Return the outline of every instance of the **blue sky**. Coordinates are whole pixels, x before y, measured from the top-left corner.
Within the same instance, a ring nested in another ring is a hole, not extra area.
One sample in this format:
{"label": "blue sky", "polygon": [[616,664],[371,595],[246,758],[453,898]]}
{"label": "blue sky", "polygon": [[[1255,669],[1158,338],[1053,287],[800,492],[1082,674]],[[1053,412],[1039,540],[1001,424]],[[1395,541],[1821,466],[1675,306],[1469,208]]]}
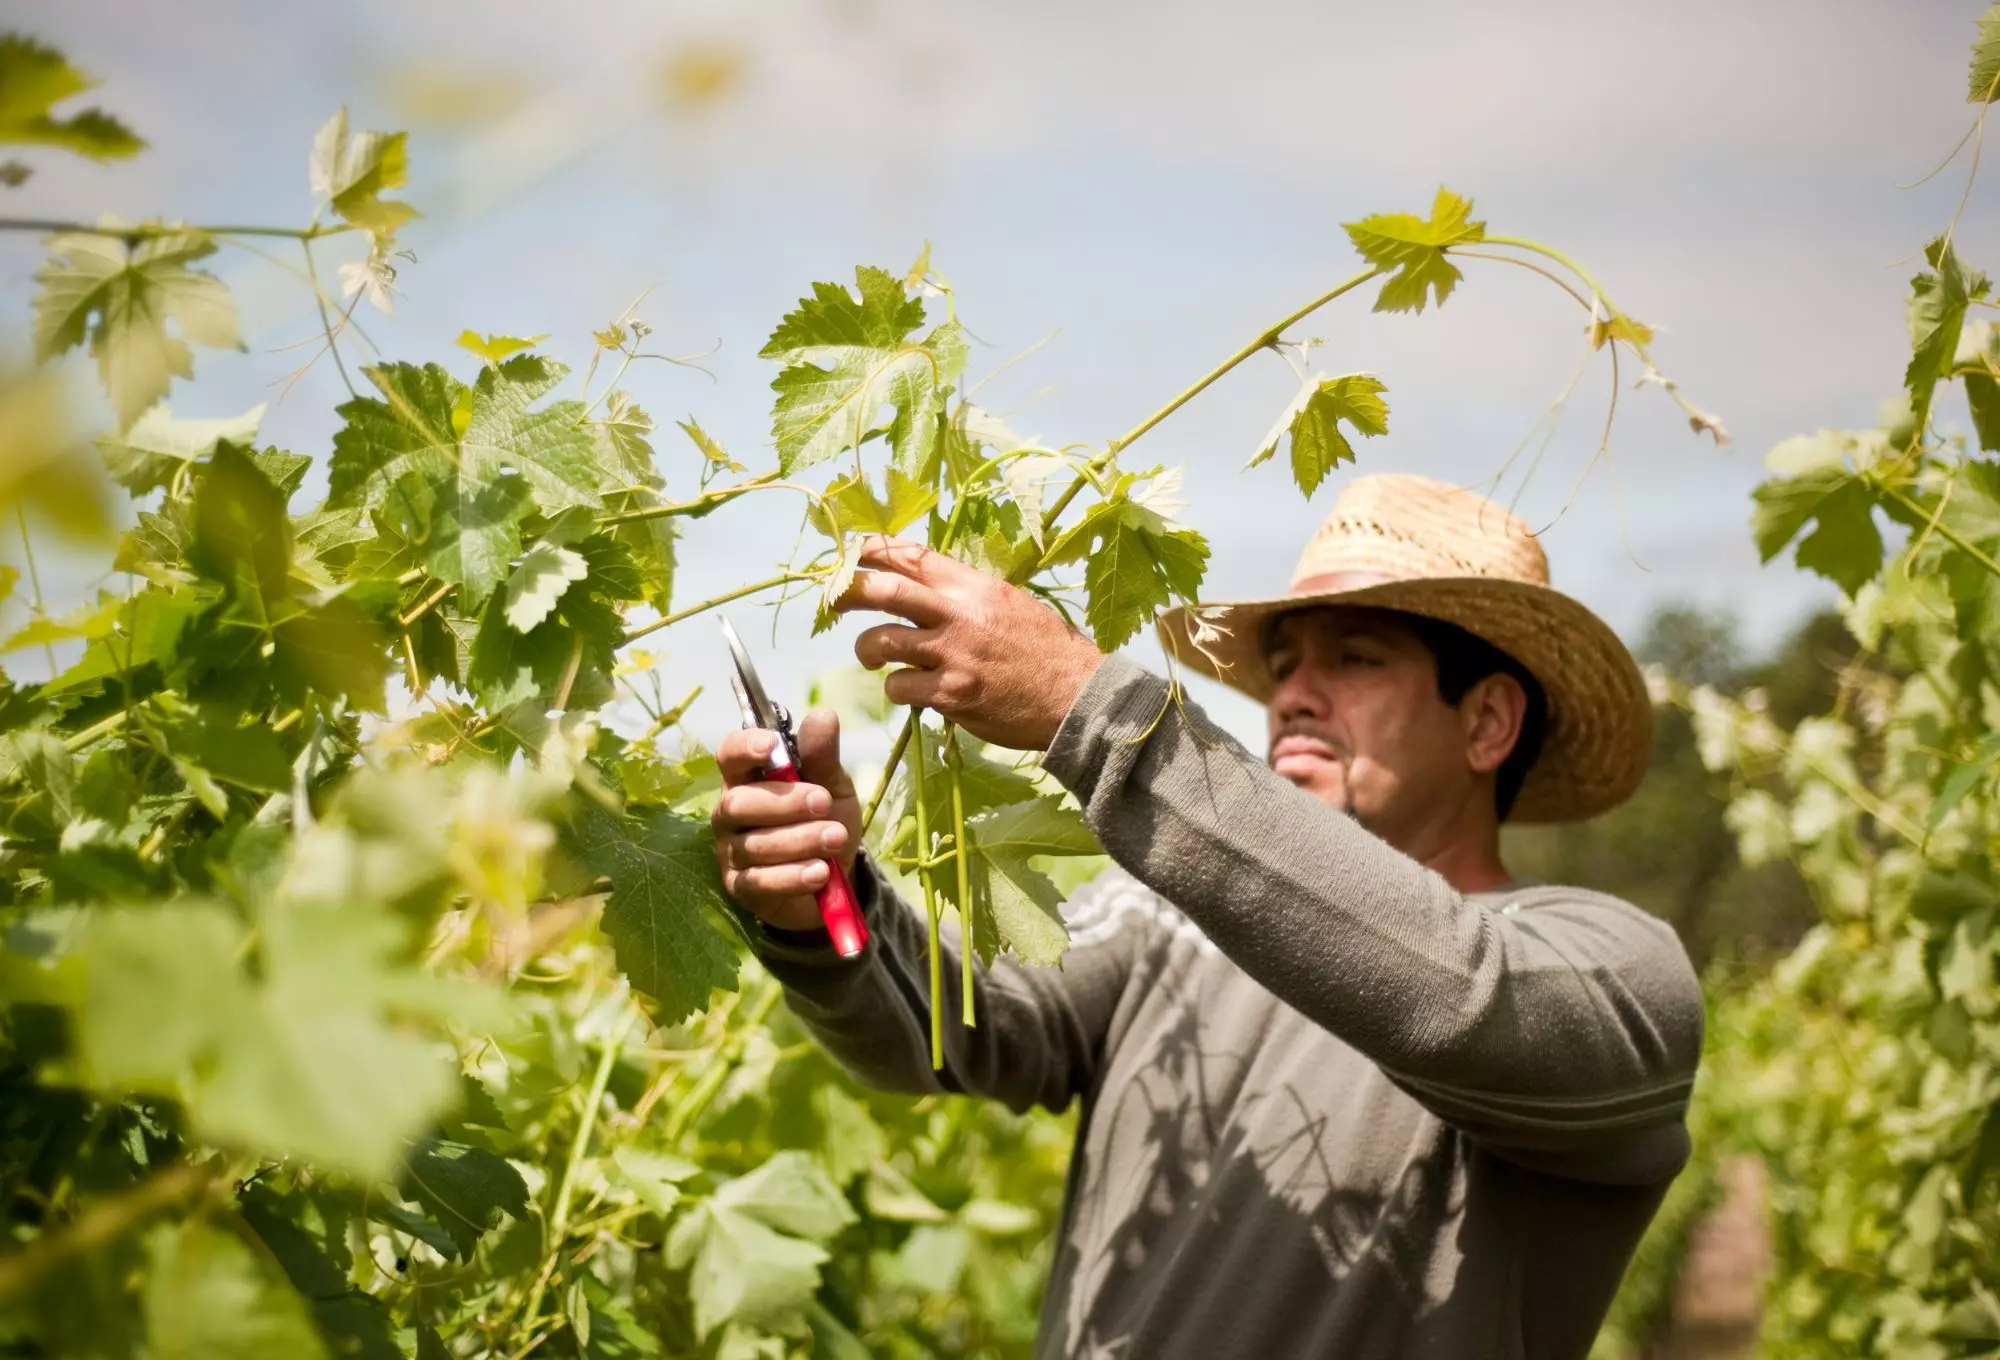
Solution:
{"label": "blue sky", "polygon": [[[580,364],[598,327],[642,292],[661,347],[685,353],[722,341],[707,377],[662,365],[633,371],[631,387],[661,424],[693,414],[749,464],[768,465],[768,366],[754,355],[774,321],[814,279],[847,277],[857,262],[902,268],[928,239],[976,336],[975,374],[1054,336],[983,394],[1018,430],[1058,442],[1112,437],[1278,316],[1354,270],[1340,223],[1374,211],[1423,209],[1440,182],[1471,195],[1493,230],[1541,238],[1585,261],[1626,308],[1661,329],[1658,358],[1696,403],[1723,416],[1737,442],[1718,452],[1656,393],[1625,391],[1613,447],[1624,512],[1600,470],[1546,537],[1556,580],[1629,634],[1658,602],[1687,598],[1735,610],[1753,640],[1768,640],[1831,591],[1782,563],[1759,567],[1747,535],[1748,496],[1768,447],[1794,432],[1866,422],[1901,380],[1903,295],[1916,250],[1952,213],[1959,170],[1906,191],[1964,132],[1963,73],[1976,3],[1681,3],[1090,4],[778,0],[753,7],[713,3],[279,5],[189,0],[169,6],[66,0],[13,17],[104,80],[96,96],[153,142],[140,160],[108,168],[52,161],[8,202],[16,213],[301,223],[311,210],[304,165],[314,129],[343,102],[357,127],[410,127],[414,223],[395,316],[366,323],[385,358],[454,360],[457,331],[552,332],[552,352]],[[1444,312],[1412,319],[1338,305],[1306,324],[1329,371],[1374,370],[1390,387],[1392,435],[1363,445],[1360,470],[1411,470],[1472,484],[1492,474],[1577,367],[1581,314],[1539,279],[1497,266],[1474,269]],[[1262,356],[1149,436],[1129,457],[1187,466],[1188,519],[1212,538],[1211,598],[1279,589],[1345,475],[1305,503],[1277,464],[1239,471],[1294,383],[1279,359]],[[218,417],[273,399],[314,324],[307,294],[279,267],[238,253],[217,261],[243,307],[250,353],[207,356],[171,400],[179,415]],[[768,570],[797,529],[794,507],[756,496],[693,527],[684,545],[680,596],[697,599]],[[1594,446],[1609,378],[1593,369],[1520,506],[1533,523],[1552,521]],[[859,623],[808,643],[805,609],[785,613],[774,654],[764,617],[736,608],[778,691],[800,694],[809,673],[842,659]],[[344,391],[323,362],[268,413],[266,438],[323,457]],[[697,621],[669,635],[671,683],[710,683],[693,725],[708,738],[732,722],[712,627]],[[0,305],[17,318],[3,347],[24,350],[36,249],[27,238],[0,240]],[[728,76],[712,99],[675,102],[661,72],[706,64]],[[1994,191],[1977,190],[1960,248],[1981,264]],[[659,441],[676,485],[691,485],[694,465],[671,428]],[[1217,697],[1217,716],[1246,736],[1262,727],[1248,703]]]}

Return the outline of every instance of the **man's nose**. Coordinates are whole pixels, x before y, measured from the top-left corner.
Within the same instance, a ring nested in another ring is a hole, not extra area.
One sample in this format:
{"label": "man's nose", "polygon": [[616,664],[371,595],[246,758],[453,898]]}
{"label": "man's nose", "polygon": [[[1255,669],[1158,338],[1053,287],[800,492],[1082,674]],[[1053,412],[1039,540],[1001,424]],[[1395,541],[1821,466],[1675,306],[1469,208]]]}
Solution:
{"label": "man's nose", "polygon": [[1269,712],[1280,721],[1297,718],[1323,720],[1328,716],[1330,705],[1318,686],[1313,684],[1307,667],[1301,665],[1293,668],[1279,684],[1268,702]]}

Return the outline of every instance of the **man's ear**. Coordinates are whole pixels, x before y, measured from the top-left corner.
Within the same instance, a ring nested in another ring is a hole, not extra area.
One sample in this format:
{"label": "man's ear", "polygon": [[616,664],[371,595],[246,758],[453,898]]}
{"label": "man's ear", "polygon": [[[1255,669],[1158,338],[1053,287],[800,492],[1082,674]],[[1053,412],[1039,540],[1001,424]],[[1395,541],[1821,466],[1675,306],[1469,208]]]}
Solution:
{"label": "man's ear", "polygon": [[1503,672],[1497,672],[1474,683],[1458,705],[1466,741],[1466,757],[1469,769],[1478,774],[1493,773],[1499,769],[1519,741],[1528,705],[1527,693],[1516,678]]}

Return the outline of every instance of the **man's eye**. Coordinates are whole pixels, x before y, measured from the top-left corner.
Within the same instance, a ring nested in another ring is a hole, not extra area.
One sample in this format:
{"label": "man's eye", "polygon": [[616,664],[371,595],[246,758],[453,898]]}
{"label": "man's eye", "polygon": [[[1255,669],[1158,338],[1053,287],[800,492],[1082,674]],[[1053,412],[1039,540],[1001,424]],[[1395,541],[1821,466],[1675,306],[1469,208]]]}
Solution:
{"label": "man's eye", "polygon": [[1362,651],[1351,649],[1343,649],[1339,654],[1340,664],[1347,665],[1373,666],[1380,664],[1379,658]]}

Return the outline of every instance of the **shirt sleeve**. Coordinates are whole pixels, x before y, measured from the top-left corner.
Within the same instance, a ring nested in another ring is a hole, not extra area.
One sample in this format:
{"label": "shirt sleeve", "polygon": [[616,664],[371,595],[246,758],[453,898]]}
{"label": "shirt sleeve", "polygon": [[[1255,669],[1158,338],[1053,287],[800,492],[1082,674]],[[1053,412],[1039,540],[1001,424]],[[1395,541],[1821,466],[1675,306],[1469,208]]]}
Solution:
{"label": "shirt sleeve", "polygon": [[[944,1067],[932,1069],[926,925],[922,910],[907,904],[881,878],[865,853],[857,858],[852,882],[871,936],[860,957],[839,959],[824,931],[753,933],[759,958],[786,989],[788,1004],[833,1056],[861,1082],[879,1089],[917,1093],[970,1093],[999,1100],[1019,1113],[1037,1104],[1059,1112],[1098,1081],[1111,1019],[1125,989],[1140,931],[1092,931],[1065,955],[1060,967],[1029,966],[1006,957],[974,970],[975,1028],[962,1025],[959,936],[948,918],[941,946]],[[1071,903],[1064,915],[1077,919]]]}
{"label": "shirt sleeve", "polygon": [[1118,657],[1108,657],[1072,706],[1043,764],[1078,797],[1092,827],[1114,860],[1185,913],[1227,957],[1294,1009],[1357,1049],[1441,1118],[1510,1160],[1577,1179],[1634,1184],[1669,1178],[1687,1158],[1685,1111],[1702,1043],[1704,1003],[1686,954],[1668,925],[1615,898],[1569,887],[1468,895],[1272,771],[1182,696],[1177,707],[1165,681]]}

